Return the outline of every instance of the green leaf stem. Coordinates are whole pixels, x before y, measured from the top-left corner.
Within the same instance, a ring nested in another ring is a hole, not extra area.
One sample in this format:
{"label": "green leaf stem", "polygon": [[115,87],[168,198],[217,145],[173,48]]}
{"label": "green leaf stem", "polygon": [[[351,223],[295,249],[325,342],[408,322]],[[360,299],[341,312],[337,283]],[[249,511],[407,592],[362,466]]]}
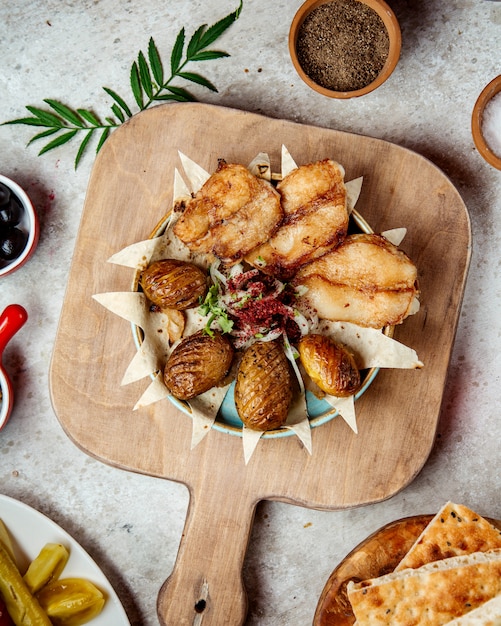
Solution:
{"label": "green leaf stem", "polygon": [[[151,36],[146,54],[141,50],[132,64],[129,75],[130,87],[136,107],[140,112],[155,103],[171,101],[182,102],[196,101],[195,97],[184,87],[172,84],[177,78],[217,92],[215,85],[202,75],[185,69],[189,63],[220,59],[230,55],[222,50],[207,49],[239,18],[244,0],[240,0],[237,9],[211,26],[204,24],[196,29],[186,45],[186,34],[184,26],[178,33],[170,54],[170,76],[166,79],[163,64],[156,44]],[[114,101],[110,106],[112,115],[105,118],[103,123],[93,110],[80,108],[75,109],[55,99],[44,99],[45,108],[29,105],[25,107],[32,116],[18,118],[3,123],[0,125],[26,125],[46,130],[36,133],[27,144],[52,137],[37,154],[41,155],[65,144],[77,136],[81,138],[74,165],[76,169],[92,141],[97,138],[96,154],[98,152],[112,131],[133,116],[133,109],[122,96],[109,87],[103,87],[104,92]]]}

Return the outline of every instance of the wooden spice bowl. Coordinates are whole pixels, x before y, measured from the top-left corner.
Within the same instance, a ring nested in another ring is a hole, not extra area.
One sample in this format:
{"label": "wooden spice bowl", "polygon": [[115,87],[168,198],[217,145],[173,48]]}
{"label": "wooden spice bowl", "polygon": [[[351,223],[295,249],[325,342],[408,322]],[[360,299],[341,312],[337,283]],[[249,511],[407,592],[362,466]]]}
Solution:
{"label": "wooden spice bowl", "polygon": [[480,154],[490,165],[501,171],[501,159],[492,150],[485,139],[482,131],[483,117],[484,111],[487,105],[492,98],[501,92],[501,74],[490,82],[481,92],[473,108],[471,124],[472,134],[475,145]]}
{"label": "wooden spice bowl", "polygon": [[373,91],[386,81],[393,72],[399,60],[401,48],[401,30],[396,16],[384,0],[356,0],[367,7],[374,10],[380,17],[387,31],[389,42],[389,49],[385,63],[375,79],[371,82],[362,87],[351,90],[338,91],[327,88],[319,84],[308,75],[300,62],[298,55],[298,41],[302,25],[310,13],[322,5],[336,2],[338,0],[306,0],[297,11],[291,25],[288,44],[291,60],[300,78],[313,90],[325,96],[340,99],[345,99],[362,96]]}

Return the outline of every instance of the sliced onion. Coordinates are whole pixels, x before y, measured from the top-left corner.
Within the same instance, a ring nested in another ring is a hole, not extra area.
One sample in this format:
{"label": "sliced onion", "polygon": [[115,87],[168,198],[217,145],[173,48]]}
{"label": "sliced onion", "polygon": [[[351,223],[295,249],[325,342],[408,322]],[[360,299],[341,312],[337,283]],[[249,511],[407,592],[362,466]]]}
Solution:
{"label": "sliced onion", "polygon": [[218,258],[215,262],[210,265],[210,275],[212,280],[214,284],[222,283],[227,288],[227,279],[222,272],[219,271],[220,261]]}
{"label": "sliced onion", "polygon": [[275,329],[277,330],[271,330],[258,339],[259,341],[266,342],[272,341],[280,337],[283,333],[284,332],[280,329]]}
{"label": "sliced onion", "polygon": [[283,333],[284,344],[284,348],[285,354],[290,362],[295,373],[299,384],[301,394],[305,394],[305,389],[303,380],[298,366],[295,359],[299,356],[299,353],[292,347],[286,334]]}
{"label": "sliced onion", "polygon": [[311,325],[306,316],[301,313],[296,309],[294,312],[293,318],[294,322],[298,325],[302,336],[304,336],[310,332]]}

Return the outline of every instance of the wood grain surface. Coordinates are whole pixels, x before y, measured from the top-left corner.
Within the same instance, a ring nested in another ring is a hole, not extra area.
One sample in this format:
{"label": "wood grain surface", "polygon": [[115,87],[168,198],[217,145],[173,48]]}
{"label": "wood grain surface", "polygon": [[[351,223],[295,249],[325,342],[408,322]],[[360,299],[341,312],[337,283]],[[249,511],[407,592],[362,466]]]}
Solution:
{"label": "wood grain surface", "polygon": [[[410,517],[389,523],[372,534],[347,555],[339,565],[332,572],[323,590],[318,603],[313,622],[313,626],[353,626],[355,619],[347,593],[347,585],[350,580],[357,582],[385,575],[393,571],[410,549],[432,519],[434,515],[429,514]],[[501,530],[501,521],[487,518],[490,523]]]}
{"label": "wood grain surface", "polygon": [[[424,465],[433,445],[470,257],[470,226],[467,211],[457,191],[439,169],[419,155],[384,141],[208,105],[191,104],[166,104],[138,114],[113,133],[98,155],[89,182],[52,359],[50,375],[51,398],[57,417],[70,439],[86,453],[116,467],[184,483],[190,491],[189,511],[175,567],[159,594],[158,609],[161,624],[191,624],[203,614],[204,626],[242,623],[247,611],[241,571],[256,505],[262,499],[274,499],[307,507],[334,510],[385,500],[409,484]],[[285,144],[299,164],[330,157],[344,165],[347,180],[364,175],[364,184],[357,208],[376,231],[405,226],[409,230],[402,247],[418,266],[422,306],[420,312],[395,330],[395,338],[414,348],[426,366],[420,371],[383,370],[357,404],[359,432],[356,436],[340,418],[312,431],[313,455],[309,455],[295,436],[261,441],[246,467],[240,438],[212,430],[194,450],[190,451],[191,419],[166,401],[131,411],[150,380],[119,386],[135,350],[129,323],[105,310],[91,297],[95,293],[130,290],[134,272],[105,262],[113,254],[128,245],[146,238],[171,205],[174,167],[179,167],[179,149],[211,172],[216,168],[218,158],[246,164],[260,151],[269,152],[274,170],[279,170],[281,146]]]}

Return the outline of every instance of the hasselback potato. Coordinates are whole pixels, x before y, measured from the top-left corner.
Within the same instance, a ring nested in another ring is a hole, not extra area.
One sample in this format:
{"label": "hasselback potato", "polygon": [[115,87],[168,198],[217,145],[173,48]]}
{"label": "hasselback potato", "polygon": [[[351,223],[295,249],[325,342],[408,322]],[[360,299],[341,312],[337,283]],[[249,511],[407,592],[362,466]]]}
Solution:
{"label": "hasselback potato", "polygon": [[154,262],[142,272],[140,282],[143,291],[150,301],[160,307],[183,310],[196,306],[205,295],[207,291],[207,278],[205,272],[194,264],[176,259],[165,259]]}
{"label": "hasselback potato", "polygon": [[188,400],[207,391],[222,382],[231,367],[234,351],[231,343],[227,336],[216,333],[211,336],[201,331],[183,339],[173,351],[167,361],[164,371],[164,383],[173,396],[182,400]]}
{"label": "hasselback potato", "polygon": [[317,334],[310,334],[303,337],[300,341],[298,347],[301,362],[308,375],[325,393],[338,397],[346,397],[354,394],[360,388],[360,373],[353,356],[346,348],[329,337]]}
{"label": "hasselback potato", "polygon": [[236,408],[240,418],[247,427],[256,430],[268,431],[280,428],[286,421],[292,399],[293,387],[293,380],[290,367],[282,347],[277,342],[258,342],[247,348],[243,355],[238,370],[234,396]]}

